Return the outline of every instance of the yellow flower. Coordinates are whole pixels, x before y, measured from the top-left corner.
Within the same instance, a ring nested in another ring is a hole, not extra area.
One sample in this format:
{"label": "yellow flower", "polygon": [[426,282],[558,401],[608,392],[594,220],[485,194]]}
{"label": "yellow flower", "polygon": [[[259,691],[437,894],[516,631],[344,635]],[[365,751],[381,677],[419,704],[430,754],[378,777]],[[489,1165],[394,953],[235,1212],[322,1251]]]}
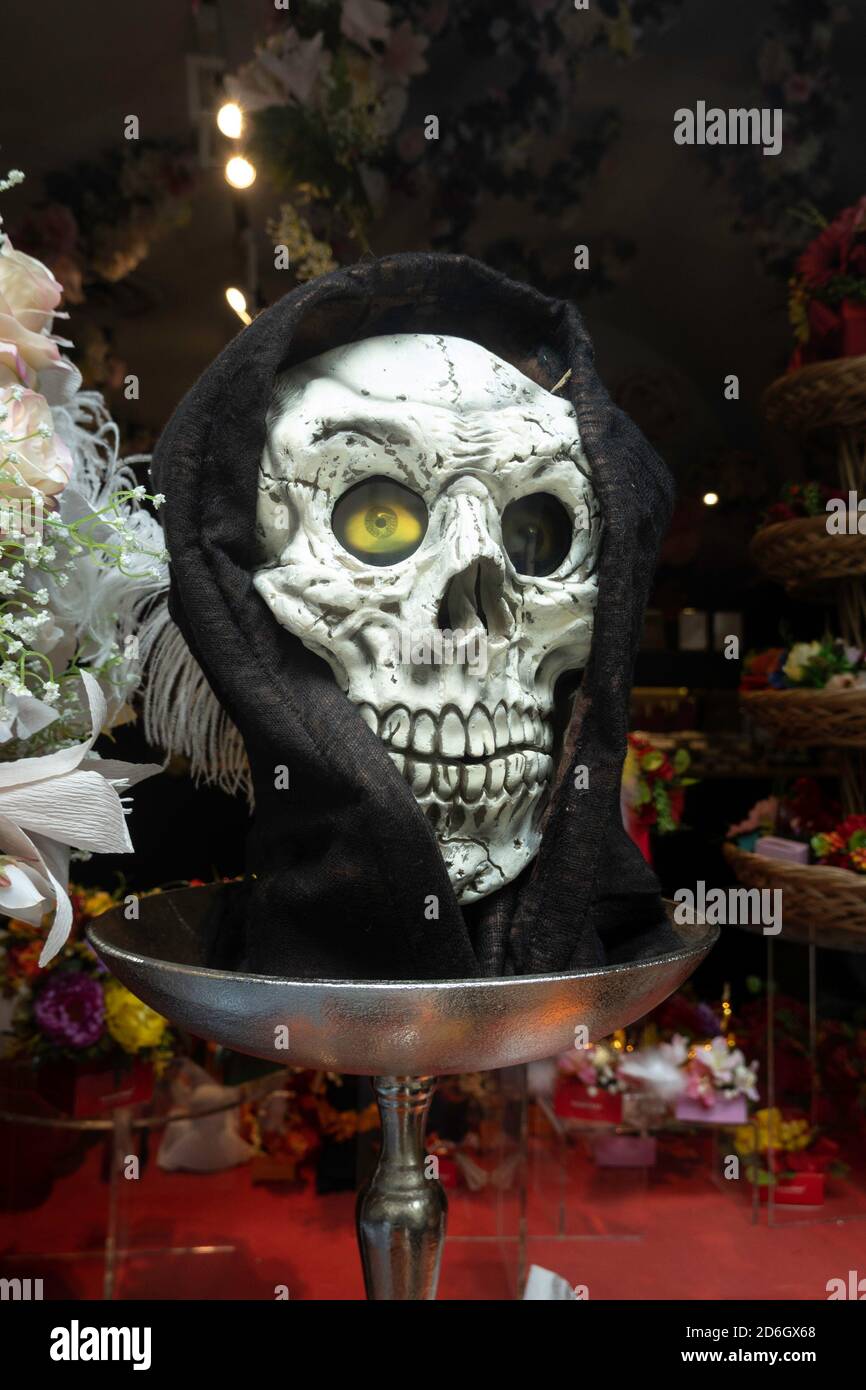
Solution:
{"label": "yellow flower", "polygon": [[805,668],[809,661],[819,654],[821,650],[821,643],[816,641],[809,643],[795,643],[791,648],[782,669],[787,678],[795,683],[801,680],[805,673]]}
{"label": "yellow flower", "polygon": [[97,890],[84,896],[84,909],[89,917],[97,917],[117,904],[115,898],[107,892],[101,890]]}
{"label": "yellow flower", "polygon": [[144,1049],[157,1047],[163,1042],[168,1026],[167,1020],[142,1002],[117,980],[111,979],[104,985],[106,1027],[111,1037],[129,1054],[135,1054]]}

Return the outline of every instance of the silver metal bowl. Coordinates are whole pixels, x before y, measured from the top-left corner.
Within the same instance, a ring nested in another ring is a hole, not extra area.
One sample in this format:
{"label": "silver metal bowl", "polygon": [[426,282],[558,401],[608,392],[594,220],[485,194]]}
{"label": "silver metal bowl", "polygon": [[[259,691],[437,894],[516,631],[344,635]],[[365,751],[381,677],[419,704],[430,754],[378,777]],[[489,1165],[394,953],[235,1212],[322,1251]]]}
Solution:
{"label": "silver metal bowl", "polygon": [[216,884],[167,892],[141,900],[139,921],[127,920],[121,907],[102,915],[89,930],[90,941],[103,962],[136,995],[182,1029],[235,1050],[280,1064],[368,1075],[426,1076],[502,1068],[551,1056],[574,1045],[576,1028],[584,1026],[591,1042],[645,1015],[681,984],[706,955],[718,936],[718,928],[705,925],[671,925],[681,944],[657,958],[562,974],[428,982],[312,981],[216,970],[202,966],[206,922],[231,884]]}

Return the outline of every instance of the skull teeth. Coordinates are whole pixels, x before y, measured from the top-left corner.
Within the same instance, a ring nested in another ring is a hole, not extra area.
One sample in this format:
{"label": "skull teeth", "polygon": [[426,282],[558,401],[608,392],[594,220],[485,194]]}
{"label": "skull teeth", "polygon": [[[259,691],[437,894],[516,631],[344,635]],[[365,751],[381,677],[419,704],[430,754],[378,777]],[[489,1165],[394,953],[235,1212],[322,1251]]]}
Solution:
{"label": "skull teeth", "polygon": [[405,751],[409,758],[414,753],[423,758],[435,758],[440,754],[443,760],[488,760],[498,753],[513,749],[550,753],[553,743],[553,728],[537,707],[508,708],[501,702],[492,715],[480,705],[476,705],[466,719],[453,705],[448,707],[437,717],[428,711],[419,711],[412,716],[406,706],[396,706],[381,715],[368,703],[357,706],[362,718],[390,749]]}
{"label": "skull teeth", "polygon": [[503,800],[511,800],[522,791],[540,792],[549,782],[553,772],[553,760],[548,754],[535,750],[525,750],[494,757],[485,762],[459,764],[442,762],[415,761],[396,751],[388,750],[398,769],[405,777],[418,801],[429,804],[460,801],[470,805],[481,803],[487,805]]}
{"label": "skull teeth", "polygon": [[446,757],[463,758],[467,750],[467,731],[463,721],[456,709],[448,709],[443,715],[440,727],[440,749]]}
{"label": "skull teeth", "polygon": [[[421,798],[429,792],[433,776],[433,765],[427,762],[404,759],[398,761],[399,755],[392,754],[399,770],[404,773],[415,796]],[[404,767],[400,767],[400,761],[404,762]]]}

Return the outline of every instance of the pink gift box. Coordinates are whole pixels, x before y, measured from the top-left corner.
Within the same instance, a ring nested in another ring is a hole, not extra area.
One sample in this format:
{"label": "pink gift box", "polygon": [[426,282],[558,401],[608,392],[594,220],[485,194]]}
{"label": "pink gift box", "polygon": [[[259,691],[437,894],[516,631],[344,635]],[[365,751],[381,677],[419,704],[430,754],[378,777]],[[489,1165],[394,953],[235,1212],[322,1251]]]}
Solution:
{"label": "pink gift box", "polygon": [[649,1167],[655,1165],[657,1153],[657,1140],[651,1136],[620,1134],[604,1135],[594,1143],[593,1150],[595,1163],[599,1166],[626,1168],[635,1167]]}
{"label": "pink gift box", "polygon": [[763,836],[756,841],[754,853],[770,858],[783,861],[804,864],[809,862],[809,846],[802,842],[775,836]]}
{"label": "pink gift box", "polygon": [[718,1097],[712,1106],[708,1107],[701,1102],[682,1095],[676,1102],[675,1114],[677,1119],[691,1123],[729,1124],[736,1125],[745,1123],[748,1118],[748,1109],[746,1097],[741,1096],[730,1099]]}

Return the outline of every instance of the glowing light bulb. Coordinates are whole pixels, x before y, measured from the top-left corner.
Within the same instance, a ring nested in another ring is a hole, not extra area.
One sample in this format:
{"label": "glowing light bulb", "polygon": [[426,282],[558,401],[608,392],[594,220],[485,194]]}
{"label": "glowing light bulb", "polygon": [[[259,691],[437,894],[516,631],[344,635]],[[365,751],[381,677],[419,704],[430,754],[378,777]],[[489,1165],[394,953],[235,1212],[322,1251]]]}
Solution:
{"label": "glowing light bulb", "polygon": [[719,501],[719,497],[717,493],[711,491],[704,494],[703,499],[703,503],[708,506],[715,506]]}
{"label": "glowing light bulb", "polygon": [[251,186],[256,178],[256,170],[254,165],[242,155],[235,155],[228,160],[225,167],[225,178],[232,187],[239,189],[245,189]]}
{"label": "glowing light bulb", "polygon": [[246,303],[246,299],[242,291],[236,287],[228,287],[225,292],[225,298],[230,307],[242,321],[245,325],[249,325],[253,321],[247,310]]}
{"label": "glowing light bulb", "polygon": [[216,122],[219,129],[224,136],[231,139],[236,139],[241,136],[243,128],[243,113],[239,105],[232,100],[223,104],[219,109],[216,116]]}

